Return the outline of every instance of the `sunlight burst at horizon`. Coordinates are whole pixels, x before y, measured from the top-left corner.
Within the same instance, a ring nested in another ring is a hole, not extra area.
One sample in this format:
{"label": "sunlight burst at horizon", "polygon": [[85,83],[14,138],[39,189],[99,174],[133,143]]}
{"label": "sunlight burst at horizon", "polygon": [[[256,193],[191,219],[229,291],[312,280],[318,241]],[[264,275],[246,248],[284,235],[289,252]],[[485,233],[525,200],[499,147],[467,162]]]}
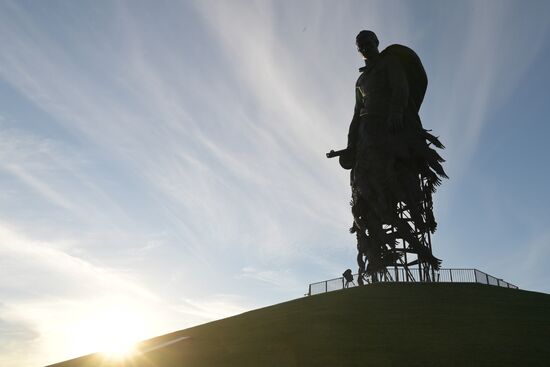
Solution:
{"label": "sunlight burst at horizon", "polygon": [[73,331],[74,338],[72,348],[77,353],[100,353],[110,359],[122,359],[130,356],[135,352],[137,343],[149,336],[143,314],[140,314],[130,309],[126,310],[120,307],[106,307],[76,322]]}

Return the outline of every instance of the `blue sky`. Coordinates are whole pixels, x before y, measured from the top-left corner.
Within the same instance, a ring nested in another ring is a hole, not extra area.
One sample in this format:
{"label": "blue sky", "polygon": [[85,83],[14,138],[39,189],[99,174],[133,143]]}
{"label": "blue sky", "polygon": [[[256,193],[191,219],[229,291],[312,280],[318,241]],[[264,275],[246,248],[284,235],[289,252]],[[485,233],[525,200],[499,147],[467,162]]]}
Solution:
{"label": "blue sky", "polygon": [[445,145],[446,170],[450,177],[435,195],[435,211],[439,226],[433,240],[435,255],[443,259],[443,267],[477,268],[530,290],[550,292],[550,271],[545,261],[550,257],[549,143],[549,106],[550,3],[535,1],[335,1],[188,1],[184,2],[4,1],[0,4],[0,335],[0,365],[20,366],[45,365],[99,349],[100,335],[115,320],[127,319],[134,336],[145,338],[304,295],[310,282],[338,276],[348,267],[355,268],[355,242],[347,230],[350,224],[348,172],[323,156],[328,149],[344,147],[353,109],[354,83],[362,62],[353,43],[361,28],[377,31],[382,47],[398,42],[417,50],[429,75],[429,87],[421,112],[424,125],[440,136]]}

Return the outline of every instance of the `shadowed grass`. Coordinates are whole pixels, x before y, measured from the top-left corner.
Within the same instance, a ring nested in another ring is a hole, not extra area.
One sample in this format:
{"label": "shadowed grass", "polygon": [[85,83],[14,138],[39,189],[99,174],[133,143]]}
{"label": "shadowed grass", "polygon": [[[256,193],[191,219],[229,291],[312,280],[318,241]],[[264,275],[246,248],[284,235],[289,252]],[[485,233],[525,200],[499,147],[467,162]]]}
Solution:
{"label": "shadowed grass", "polygon": [[129,366],[209,366],[213,367],[232,366],[453,366],[550,366],[550,295],[539,293],[473,284],[424,284],[384,283],[308,297],[272,306],[169,334],[146,341],[140,346],[141,350],[185,335],[189,338],[163,348],[154,350],[123,362],[104,361],[99,355],[92,355],[57,364],[56,367]]}

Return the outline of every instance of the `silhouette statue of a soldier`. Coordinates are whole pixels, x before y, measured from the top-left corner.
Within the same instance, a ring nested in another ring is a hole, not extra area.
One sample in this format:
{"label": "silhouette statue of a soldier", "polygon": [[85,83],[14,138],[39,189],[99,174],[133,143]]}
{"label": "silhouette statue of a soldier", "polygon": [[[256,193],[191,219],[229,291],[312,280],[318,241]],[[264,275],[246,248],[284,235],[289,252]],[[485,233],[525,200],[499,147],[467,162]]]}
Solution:
{"label": "silhouette statue of a soldier", "polygon": [[[434,269],[438,269],[441,261],[433,256],[431,250],[419,240],[419,233],[435,232],[436,224],[432,210],[431,196],[441,181],[440,177],[447,177],[441,165],[444,160],[430,145],[440,148],[444,148],[438,139],[423,128],[418,114],[427,86],[427,77],[417,53],[404,45],[391,45],[379,53],[377,36],[371,31],[361,31],[356,38],[357,49],[365,61],[365,66],[359,69],[361,73],[356,83],[356,101],[353,117],[349,128],[347,148],[340,151],[327,153],[327,157],[339,156],[341,167],[351,169],[352,209],[354,220],[350,231],[357,236],[359,274],[366,273],[376,281],[376,274],[385,270],[387,266],[395,265],[402,255],[394,249],[398,238],[407,241],[411,250],[418,255],[419,262],[428,264]],[[410,213],[410,218],[404,218],[400,213],[405,209]]]}

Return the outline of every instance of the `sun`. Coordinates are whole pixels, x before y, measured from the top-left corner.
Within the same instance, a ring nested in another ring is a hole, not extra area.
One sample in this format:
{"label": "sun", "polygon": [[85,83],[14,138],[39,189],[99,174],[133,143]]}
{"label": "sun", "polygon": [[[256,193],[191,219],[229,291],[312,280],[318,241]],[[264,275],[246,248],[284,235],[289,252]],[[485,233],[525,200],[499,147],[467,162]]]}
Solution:
{"label": "sun", "polygon": [[146,335],[146,330],[143,316],[126,309],[114,307],[110,308],[108,307],[93,312],[75,326],[75,331],[73,334],[73,349],[83,354],[88,353],[99,352],[109,359],[122,359],[131,357],[135,352],[137,342],[144,339]]}
{"label": "sun", "polygon": [[109,359],[125,359],[133,356],[136,350],[136,345],[137,341],[130,341],[122,339],[114,341],[109,345],[101,349],[101,353]]}

